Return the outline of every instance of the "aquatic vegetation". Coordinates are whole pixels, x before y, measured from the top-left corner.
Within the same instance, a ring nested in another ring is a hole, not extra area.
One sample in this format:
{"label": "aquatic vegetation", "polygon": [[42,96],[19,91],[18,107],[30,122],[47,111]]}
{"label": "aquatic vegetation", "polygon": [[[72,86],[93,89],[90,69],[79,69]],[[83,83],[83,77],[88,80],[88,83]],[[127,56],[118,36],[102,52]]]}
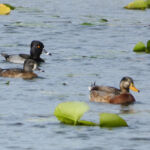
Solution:
{"label": "aquatic vegetation", "polygon": [[140,41],[140,42],[137,43],[133,49],[134,52],[145,52],[146,48],[145,44],[144,43]]}
{"label": "aquatic vegetation", "polygon": [[147,1],[143,0],[134,0],[134,1],[129,3],[129,4],[124,7],[124,8],[129,9],[138,9],[143,10],[147,8]]}
{"label": "aquatic vegetation", "polygon": [[146,53],[150,53],[150,40],[148,40],[147,43],[147,47],[145,51]]}
{"label": "aquatic vegetation", "polygon": [[147,4],[147,8],[150,8],[150,0],[146,0]]}
{"label": "aquatic vegetation", "polygon": [[86,103],[82,102],[72,101],[73,102],[68,102],[60,103],[56,108],[54,112],[54,114],[57,118],[57,119],[66,124],[78,125],[76,124],[78,124],[78,120],[82,117],[85,112],[88,111],[89,107]]}
{"label": "aquatic vegetation", "polygon": [[9,4],[5,3],[6,4],[0,4],[0,15],[6,15],[10,14],[11,10],[14,10],[15,8],[15,7]]}
{"label": "aquatic vegetation", "polygon": [[0,15],[8,15],[11,11],[11,9],[5,5],[4,4],[0,4]]}
{"label": "aquatic vegetation", "polygon": [[92,126],[109,127],[119,127],[128,126],[125,120],[121,118],[121,117],[115,114],[107,113],[101,113],[100,116],[100,124],[95,123],[90,121],[82,120],[79,119],[83,116],[83,114],[89,110],[89,106],[86,103],[82,102],[75,101],[72,101],[68,102],[60,103],[56,108],[54,112],[54,114],[60,122],[65,123],[63,124],[75,125]]}
{"label": "aquatic vegetation", "polygon": [[100,126],[103,127],[119,127],[128,126],[126,122],[126,121],[116,114],[108,113],[101,113],[100,116]]}
{"label": "aquatic vegetation", "polygon": [[3,4],[8,7],[12,10],[16,9],[17,8],[9,4],[5,3]]}
{"label": "aquatic vegetation", "polygon": [[85,22],[80,25],[89,26],[95,25],[93,23]]}
{"label": "aquatic vegetation", "polygon": [[100,18],[100,22],[108,22],[108,20],[103,18],[101,20]]}
{"label": "aquatic vegetation", "polygon": [[147,41],[147,46],[144,46],[146,45],[142,42],[141,41],[137,43],[133,49],[134,52],[143,52],[150,53],[150,40]]}

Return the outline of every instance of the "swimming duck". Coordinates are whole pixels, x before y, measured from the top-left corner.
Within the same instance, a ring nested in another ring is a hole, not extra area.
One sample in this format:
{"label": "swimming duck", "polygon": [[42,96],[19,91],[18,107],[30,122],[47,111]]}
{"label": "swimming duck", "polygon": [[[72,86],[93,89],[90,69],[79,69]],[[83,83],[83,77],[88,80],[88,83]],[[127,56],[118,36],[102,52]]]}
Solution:
{"label": "swimming duck", "polygon": [[51,55],[51,53],[48,53],[44,48],[44,44],[42,42],[34,40],[34,41],[31,42],[30,49],[31,47],[30,51],[30,55],[26,54],[17,54],[19,55],[15,54],[9,55],[5,53],[1,53],[2,56],[5,57],[6,61],[14,63],[19,63],[23,64],[26,59],[32,59],[36,61],[38,63],[43,62],[45,61],[41,58],[40,57],[40,56],[42,53],[43,52],[47,54],[47,55]]}
{"label": "swimming duck", "polygon": [[40,70],[37,65],[37,62],[31,59],[26,59],[23,66],[23,69],[18,68],[8,69],[1,69],[0,67],[0,76],[3,77],[18,78],[30,79],[38,77],[36,76],[38,75],[34,73],[33,70]]}
{"label": "swimming duck", "polygon": [[98,102],[102,102],[116,104],[129,104],[135,102],[135,99],[131,93],[129,93],[129,89],[130,89],[136,92],[140,92],[139,91],[134,85],[133,79],[130,77],[123,77],[120,82],[120,89],[114,88],[116,87],[103,86],[99,86],[95,85],[95,82],[92,86],[91,84],[90,91],[90,101]]}

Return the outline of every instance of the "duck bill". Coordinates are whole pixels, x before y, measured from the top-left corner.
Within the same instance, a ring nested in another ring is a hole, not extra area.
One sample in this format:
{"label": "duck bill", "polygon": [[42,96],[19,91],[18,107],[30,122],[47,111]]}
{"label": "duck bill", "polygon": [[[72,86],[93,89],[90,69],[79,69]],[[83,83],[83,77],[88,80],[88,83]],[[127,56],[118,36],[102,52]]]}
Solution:
{"label": "duck bill", "polygon": [[135,84],[131,84],[129,88],[133,91],[136,92],[141,92],[133,85]]}
{"label": "duck bill", "polygon": [[45,49],[43,49],[43,53],[47,55],[52,55],[49,51],[48,53]]}

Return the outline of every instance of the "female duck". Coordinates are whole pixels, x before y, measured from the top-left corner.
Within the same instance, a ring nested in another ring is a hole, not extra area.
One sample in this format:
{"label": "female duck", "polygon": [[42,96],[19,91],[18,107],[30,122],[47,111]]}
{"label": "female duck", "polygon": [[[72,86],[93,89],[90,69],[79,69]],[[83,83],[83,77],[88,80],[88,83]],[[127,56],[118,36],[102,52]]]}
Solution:
{"label": "female duck", "polygon": [[43,52],[47,54],[47,55],[51,55],[51,53],[48,53],[44,48],[44,44],[42,42],[38,41],[32,41],[30,47],[31,48],[30,51],[30,55],[26,54],[20,54],[16,55],[18,54],[9,55],[5,53],[1,53],[1,55],[5,57],[6,61],[14,63],[19,63],[23,64],[26,59],[32,59],[36,61],[38,63],[43,62],[45,61],[41,58],[40,57],[40,56],[42,53]]}
{"label": "female duck", "polygon": [[18,68],[10,69],[0,69],[0,76],[3,77],[18,78],[30,79],[38,77],[36,76],[38,75],[34,73],[33,70],[38,69],[40,68],[37,67],[37,63],[33,60],[32,59],[29,59],[25,60],[24,64],[23,69]]}
{"label": "female duck", "polygon": [[134,83],[132,78],[128,77],[123,77],[121,81],[120,82],[120,89],[114,88],[115,87],[103,86],[96,86],[95,83],[90,88],[90,101],[98,102],[102,102],[116,104],[129,104],[135,102],[135,98],[133,97],[131,93],[129,93],[129,89],[130,89],[136,92],[139,92],[139,90],[135,88]]}

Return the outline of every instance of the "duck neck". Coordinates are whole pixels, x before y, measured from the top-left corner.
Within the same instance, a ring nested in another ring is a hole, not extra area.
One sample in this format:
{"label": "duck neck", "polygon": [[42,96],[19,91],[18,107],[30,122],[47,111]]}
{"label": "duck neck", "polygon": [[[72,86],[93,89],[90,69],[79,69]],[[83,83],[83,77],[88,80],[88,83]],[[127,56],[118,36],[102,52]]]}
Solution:
{"label": "duck neck", "polygon": [[129,88],[120,87],[121,93],[129,93]]}

